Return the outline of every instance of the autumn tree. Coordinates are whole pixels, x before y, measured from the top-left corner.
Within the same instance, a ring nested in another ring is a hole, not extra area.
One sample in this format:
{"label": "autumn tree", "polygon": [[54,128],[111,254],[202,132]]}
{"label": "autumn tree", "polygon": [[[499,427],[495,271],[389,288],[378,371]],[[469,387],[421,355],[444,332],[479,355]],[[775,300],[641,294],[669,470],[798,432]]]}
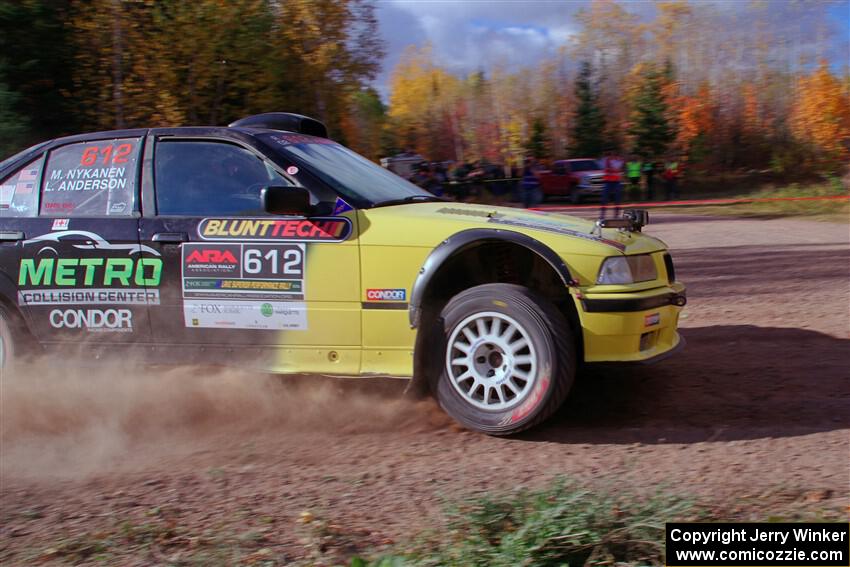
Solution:
{"label": "autumn tree", "polygon": [[453,139],[460,134],[453,108],[457,94],[462,87],[461,81],[433,63],[431,47],[427,45],[421,49],[413,47],[407,49],[391,75],[390,117],[405,149],[412,149],[434,160],[442,160],[454,157]]}
{"label": "autumn tree", "polygon": [[348,104],[349,112],[343,117],[341,125],[341,135],[337,138],[340,142],[349,146],[356,151],[371,159],[376,160],[385,155],[384,150],[386,142],[385,136],[387,119],[385,106],[374,88],[369,87],[353,93]]}
{"label": "autumn tree", "polygon": [[800,78],[796,92],[790,121],[793,134],[801,141],[811,146],[826,160],[835,161],[850,156],[850,95],[847,88],[830,71],[827,65],[824,61],[811,75]]}

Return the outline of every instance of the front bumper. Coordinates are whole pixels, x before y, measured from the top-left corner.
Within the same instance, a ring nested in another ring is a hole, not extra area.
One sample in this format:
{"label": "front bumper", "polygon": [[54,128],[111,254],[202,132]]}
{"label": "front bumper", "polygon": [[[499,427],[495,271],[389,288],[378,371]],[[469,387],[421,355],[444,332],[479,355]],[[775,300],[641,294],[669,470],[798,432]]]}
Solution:
{"label": "front bumper", "polygon": [[664,358],[683,342],[677,331],[679,314],[686,302],[685,286],[677,282],[665,287],[634,293],[605,293],[587,294],[577,291],[574,296],[583,334],[585,362],[646,362]]}
{"label": "front bumper", "polygon": [[604,185],[605,184],[599,183],[597,184],[580,184],[575,187],[574,191],[580,195],[584,196],[588,196],[601,195]]}

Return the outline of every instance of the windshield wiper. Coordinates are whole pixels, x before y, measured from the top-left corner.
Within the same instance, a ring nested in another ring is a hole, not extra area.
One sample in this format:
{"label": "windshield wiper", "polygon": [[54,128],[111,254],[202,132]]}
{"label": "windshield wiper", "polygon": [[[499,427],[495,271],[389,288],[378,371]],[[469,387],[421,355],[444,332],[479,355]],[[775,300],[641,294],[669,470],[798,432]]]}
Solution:
{"label": "windshield wiper", "polygon": [[419,202],[441,202],[446,201],[446,199],[432,195],[412,195],[402,198],[389,200],[380,202],[373,205],[372,208]]}

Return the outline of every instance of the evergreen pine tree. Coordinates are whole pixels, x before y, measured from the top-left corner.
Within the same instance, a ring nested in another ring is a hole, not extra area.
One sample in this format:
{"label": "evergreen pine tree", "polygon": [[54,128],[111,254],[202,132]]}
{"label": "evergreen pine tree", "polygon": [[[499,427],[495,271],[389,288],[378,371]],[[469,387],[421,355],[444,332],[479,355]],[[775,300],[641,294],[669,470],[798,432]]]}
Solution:
{"label": "evergreen pine tree", "polygon": [[663,89],[665,77],[672,72],[669,67],[661,72],[652,68],[643,74],[643,81],[633,102],[633,108],[629,133],[634,139],[632,152],[645,159],[657,159],[663,155],[674,137],[674,131],[667,119],[668,107],[664,98]]}
{"label": "evergreen pine tree", "polygon": [[4,80],[2,66],[0,66],[0,161],[25,148],[27,144],[28,122],[15,110],[20,98],[18,94],[8,88]]}
{"label": "evergreen pine tree", "polygon": [[583,62],[575,83],[575,95],[578,103],[574,120],[570,149],[575,157],[598,157],[603,153],[605,146],[604,134],[605,128],[605,120],[598,102],[598,98],[592,83],[592,68],[589,62]]}
{"label": "evergreen pine tree", "polygon": [[548,140],[546,134],[546,128],[544,122],[540,117],[536,117],[533,122],[531,135],[525,145],[525,148],[528,154],[538,159],[549,157],[548,146]]}

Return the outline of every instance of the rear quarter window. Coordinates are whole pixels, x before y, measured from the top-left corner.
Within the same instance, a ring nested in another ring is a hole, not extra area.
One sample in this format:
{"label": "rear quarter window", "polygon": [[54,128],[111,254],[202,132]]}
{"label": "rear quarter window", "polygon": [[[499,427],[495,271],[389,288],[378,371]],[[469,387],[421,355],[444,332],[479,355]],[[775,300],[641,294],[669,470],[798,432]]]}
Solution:
{"label": "rear quarter window", "polygon": [[43,164],[43,156],[26,164],[0,182],[0,218],[19,217],[32,217],[37,215],[38,188]]}
{"label": "rear quarter window", "polygon": [[89,216],[127,216],[132,214],[135,197],[139,155],[141,146],[141,138],[102,140],[65,145],[50,152],[44,172],[41,208],[41,215],[70,217]]}

